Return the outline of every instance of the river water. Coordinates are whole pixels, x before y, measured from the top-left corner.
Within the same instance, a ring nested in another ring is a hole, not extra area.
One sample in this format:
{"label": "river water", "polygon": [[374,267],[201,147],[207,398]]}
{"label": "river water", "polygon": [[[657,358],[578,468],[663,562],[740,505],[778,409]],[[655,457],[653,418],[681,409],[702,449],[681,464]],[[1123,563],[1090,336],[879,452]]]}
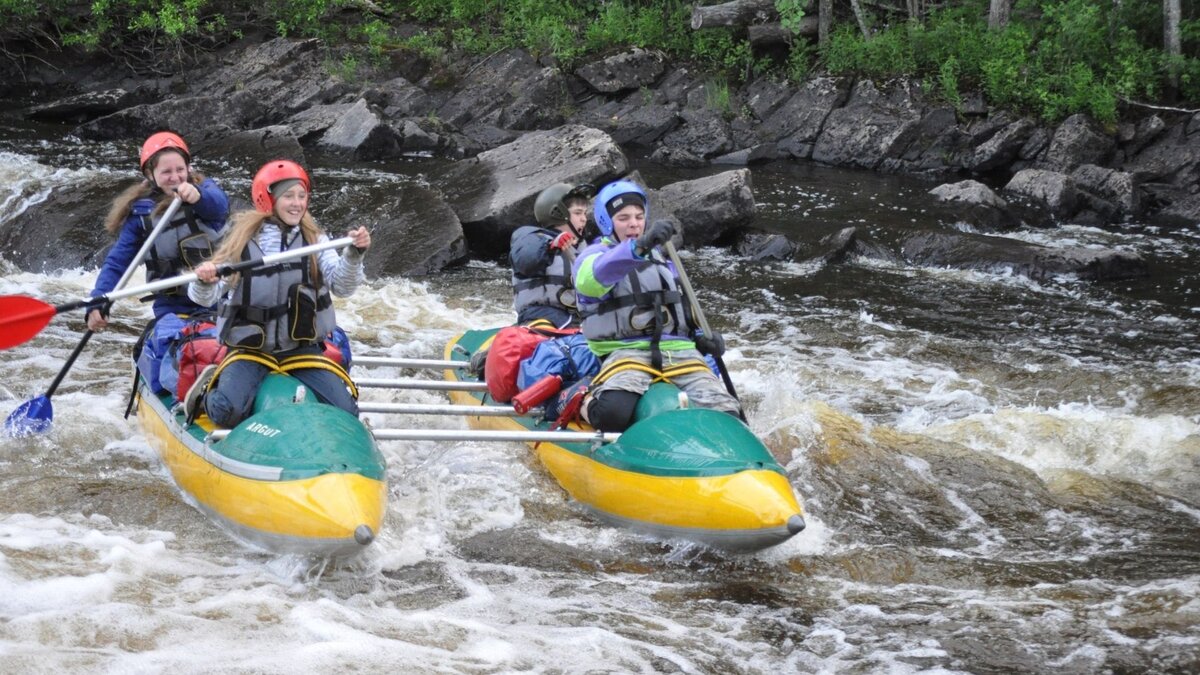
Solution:
{"label": "river water", "polygon": [[[1200,652],[1200,230],[1066,227],[1007,235],[1052,246],[1079,245],[1134,249],[1152,260],[1150,279],[1109,284],[930,268],[862,258],[830,267],[802,260],[820,237],[851,224],[881,242],[907,227],[962,227],[930,212],[925,182],[781,163],[753,169],[760,228],[786,233],[800,246],[799,262],[753,263],[724,249],[706,248],[684,256],[711,319],[731,344],[726,358],[754,429],[783,464],[806,509],[809,529],[779,547],[751,555],[727,555],[679,542],[657,542],[599,524],[570,502],[524,446],[489,443],[384,443],[391,500],[384,530],[361,558],[334,563],[254,552],[233,541],[187,503],[132,420],[121,417],[130,385],[126,356],[149,309],[126,301],[115,310],[119,327],[95,338],[54,398],[54,428],[47,436],[0,441],[0,672],[684,672],[688,673],[927,672],[1197,672]],[[507,273],[499,261],[474,260],[463,268],[427,279],[374,279],[337,309],[360,354],[434,358],[457,331],[511,322]],[[127,169],[130,149],[17,126],[0,128],[0,219],[8,219],[52,190]],[[0,415],[44,390],[81,334],[81,316],[58,317],[33,341],[0,353]],[[429,168],[415,160],[384,166],[317,166],[314,208],[319,217],[323,191],[393,195]],[[86,296],[97,270],[24,271],[0,259],[0,294],[26,294],[54,303]],[[248,191],[246,167],[200,164],[234,195]],[[465,428],[457,420],[372,415],[375,426]],[[436,393],[371,391],[363,399],[440,402]],[[685,176],[642,165],[652,186]]]}

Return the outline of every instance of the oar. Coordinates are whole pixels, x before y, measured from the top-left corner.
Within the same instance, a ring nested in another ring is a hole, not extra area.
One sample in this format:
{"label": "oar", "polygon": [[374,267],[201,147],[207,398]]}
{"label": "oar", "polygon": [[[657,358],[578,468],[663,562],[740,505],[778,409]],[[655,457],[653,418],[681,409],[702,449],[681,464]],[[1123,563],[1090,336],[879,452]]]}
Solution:
{"label": "oar", "polygon": [[[40,333],[56,314],[90,305],[113,302],[120,299],[159,291],[184,285],[198,279],[197,275],[193,272],[98,296],[91,297],[54,306],[26,296],[0,296],[0,350],[20,345]],[[220,277],[259,267],[264,267],[330,249],[352,246],[353,240],[350,236],[338,239],[266,256],[259,260],[252,260],[218,266],[217,273]]]}
{"label": "oar", "polygon": [[[27,436],[33,434],[43,433],[49,430],[53,421],[53,410],[51,398],[95,332],[88,328],[44,394],[28,401],[17,407],[7,418],[4,425],[5,433],[11,437]],[[115,286],[115,290],[122,290],[141,264],[150,248],[182,204],[182,198],[176,196],[146,238],[143,244]]]}
{"label": "oar", "polygon": [[[687,302],[691,305],[694,317],[706,336],[712,334],[708,322],[691,285],[690,281],[672,241],[668,240],[664,245],[665,249],[674,265]],[[730,395],[737,399],[739,398],[722,356],[713,355],[726,388]],[[745,421],[743,412],[740,417]]]}

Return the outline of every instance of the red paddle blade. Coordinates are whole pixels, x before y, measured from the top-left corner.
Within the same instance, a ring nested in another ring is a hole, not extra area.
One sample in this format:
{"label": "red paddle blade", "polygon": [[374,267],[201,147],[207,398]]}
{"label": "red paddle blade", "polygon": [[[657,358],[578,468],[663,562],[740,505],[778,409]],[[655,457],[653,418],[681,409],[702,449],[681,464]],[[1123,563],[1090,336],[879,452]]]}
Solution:
{"label": "red paddle blade", "polygon": [[0,297],[0,350],[7,349],[24,343],[41,332],[57,312],[55,307],[33,298],[17,295]]}

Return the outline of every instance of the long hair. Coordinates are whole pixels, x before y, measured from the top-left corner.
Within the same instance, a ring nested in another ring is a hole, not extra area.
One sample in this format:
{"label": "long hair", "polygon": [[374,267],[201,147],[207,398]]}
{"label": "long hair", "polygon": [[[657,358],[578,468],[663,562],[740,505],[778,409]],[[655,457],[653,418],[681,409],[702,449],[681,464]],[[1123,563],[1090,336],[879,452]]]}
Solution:
{"label": "long hair", "polygon": [[[111,235],[117,235],[121,230],[132,209],[132,204],[136,201],[151,195],[154,191],[154,187],[149,178],[145,178],[123,190],[114,200],[104,221],[104,228]],[[164,192],[152,211],[152,216],[156,217],[164,211],[173,199],[174,195]],[[168,149],[155,154],[147,163],[148,173],[152,173],[159,159],[165,151],[183,155],[172,149]],[[191,169],[189,164],[189,182],[197,186],[203,182],[204,176],[199,172]]]}
{"label": "long hair", "polygon": [[[211,260],[215,265],[240,261],[243,252],[253,238],[258,235],[264,222],[274,216],[254,210],[245,210],[234,214],[231,224]],[[299,226],[306,245],[315,244],[323,232],[307,210],[302,217]],[[316,255],[311,255],[310,260],[312,277],[317,285],[321,284],[320,271]],[[231,285],[236,285],[239,277],[235,275],[228,280]]]}

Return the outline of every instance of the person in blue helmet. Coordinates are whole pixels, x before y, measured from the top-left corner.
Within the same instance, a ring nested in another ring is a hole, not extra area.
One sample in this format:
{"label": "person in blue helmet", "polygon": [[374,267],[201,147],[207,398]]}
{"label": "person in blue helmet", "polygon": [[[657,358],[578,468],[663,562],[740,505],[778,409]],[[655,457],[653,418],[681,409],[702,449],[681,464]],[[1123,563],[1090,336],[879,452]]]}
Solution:
{"label": "person in blue helmet", "polygon": [[658,376],[684,390],[693,405],[741,415],[740,405],[713,373],[703,355],[722,356],[725,342],[719,333],[700,334],[680,289],[676,270],[658,249],[675,235],[673,223],[661,219],[647,226],[649,204],[644,189],[629,180],[619,180],[601,188],[592,207],[602,237],[582,251],[572,268],[583,331],[591,351],[604,360],[601,371],[593,380],[580,412],[592,426],[603,431],[623,431],[632,424],[637,401]]}
{"label": "person in blue helmet", "polygon": [[510,258],[514,296],[514,307],[518,314],[517,323],[523,325],[543,318],[561,329],[579,323],[571,277],[571,267],[583,239],[583,231],[587,222],[587,212],[594,188],[588,184],[573,186],[567,183],[557,183],[543,190],[534,203],[534,213],[537,224],[520,227],[513,232],[510,242]]}

